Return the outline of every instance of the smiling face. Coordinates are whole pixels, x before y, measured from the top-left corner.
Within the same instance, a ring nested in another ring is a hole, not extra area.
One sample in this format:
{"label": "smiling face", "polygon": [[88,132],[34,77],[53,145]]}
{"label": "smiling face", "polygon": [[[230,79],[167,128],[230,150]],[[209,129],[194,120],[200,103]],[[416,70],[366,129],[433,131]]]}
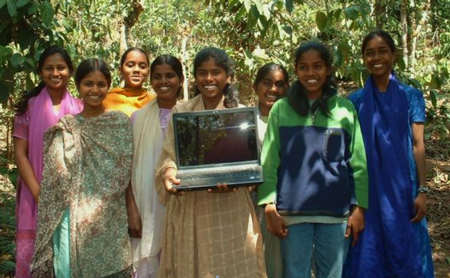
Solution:
{"label": "smiling face", "polygon": [[152,87],[157,95],[159,100],[173,101],[176,102],[177,97],[183,81],[177,74],[174,70],[171,65],[167,64],[160,64],[155,67],[151,74],[151,83]]}
{"label": "smiling face", "polygon": [[67,64],[60,53],[56,53],[49,56],[45,60],[43,64],[41,72],[39,73],[43,82],[44,82],[50,92],[54,92],[63,93],[66,89],[67,84],[70,78],[71,74],[70,70]]}
{"label": "smiling face", "polygon": [[200,64],[196,71],[195,75],[195,79],[196,85],[198,89],[201,93],[204,99],[206,99],[211,102],[219,102],[223,95],[224,90],[228,82],[230,82],[231,78],[224,69],[218,66],[214,58],[211,58]]}
{"label": "smiling face", "polygon": [[323,92],[323,88],[329,74],[331,70],[327,65],[325,60],[321,57],[320,52],[314,49],[310,49],[303,53],[295,66],[297,76],[300,82],[306,90],[307,97],[310,99],[318,99],[322,96]]}
{"label": "smiling face", "polygon": [[376,36],[368,42],[364,49],[363,53],[363,57],[364,63],[369,72],[376,78],[388,78],[393,68],[394,62],[396,57],[395,54],[391,48],[381,36]]}
{"label": "smiling face", "polygon": [[259,107],[262,115],[267,116],[274,103],[279,99],[285,95],[287,90],[288,86],[285,81],[285,77],[282,71],[278,70],[274,70],[269,72],[261,81],[254,85],[253,89],[254,89],[258,96]]}
{"label": "smiling face", "polygon": [[149,65],[145,54],[137,50],[133,50],[127,54],[126,58],[123,64],[121,65],[120,72],[124,80],[126,88],[138,89],[142,89],[143,83],[147,80],[149,73]]}
{"label": "smiling face", "polygon": [[84,110],[104,110],[102,102],[105,98],[108,92],[109,88],[108,82],[106,78],[102,72],[97,70],[90,73],[83,78],[79,83],[77,88],[84,103]]}

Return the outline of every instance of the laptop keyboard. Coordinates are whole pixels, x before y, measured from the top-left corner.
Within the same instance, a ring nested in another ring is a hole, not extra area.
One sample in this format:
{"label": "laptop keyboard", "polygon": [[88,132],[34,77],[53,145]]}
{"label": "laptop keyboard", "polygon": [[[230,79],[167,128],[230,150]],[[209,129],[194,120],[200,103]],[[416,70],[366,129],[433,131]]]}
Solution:
{"label": "laptop keyboard", "polygon": [[244,179],[246,180],[259,179],[261,178],[261,166],[255,166],[229,167],[218,167],[210,168],[206,169],[190,170],[186,172],[180,171],[177,176],[182,181],[182,185],[193,184],[208,184],[227,183],[231,183],[238,182]]}

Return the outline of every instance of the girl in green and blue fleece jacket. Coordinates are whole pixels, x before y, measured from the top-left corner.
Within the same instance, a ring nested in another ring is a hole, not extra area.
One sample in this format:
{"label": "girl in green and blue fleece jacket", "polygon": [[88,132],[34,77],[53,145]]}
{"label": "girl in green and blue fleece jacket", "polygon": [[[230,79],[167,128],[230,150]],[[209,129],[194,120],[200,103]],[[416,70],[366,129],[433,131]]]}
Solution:
{"label": "girl in green and blue fleece jacket", "polygon": [[342,268],[349,242],[348,237],[352,235],[354,245],[364,227],[363,209],[367,208],[368,200],[368,183],[365,150],[356,111],[350,101],[337,96],[332,79],[331,62],[332,58],[326,47],[318,42],[311,41],[303,44],[296,50],[295,71],[298,77],[288,92],[287,97],[275,103],[270,113],[268,127],[263,147],[262,158],[265,181],[258,190],[259,205],[265,206],[265,215],[269,231],[280,238],[284,272],[284,277],[310,277],[313,253],[317,278],[330,277],[341,277]]}

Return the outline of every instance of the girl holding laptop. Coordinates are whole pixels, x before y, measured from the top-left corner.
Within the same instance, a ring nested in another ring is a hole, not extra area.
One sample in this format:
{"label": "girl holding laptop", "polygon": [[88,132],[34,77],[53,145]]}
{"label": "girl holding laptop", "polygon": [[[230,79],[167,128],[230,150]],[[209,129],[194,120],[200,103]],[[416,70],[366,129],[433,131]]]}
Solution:
{"label": "girl holding laptop", "polygon": [[[159,277],[185,277],[189,278],[200,277],[267,277],[262,249],[262,240],[259,226],[249,193],[248,188],[229,189],[226,184],[218,185],[215,190],[194,191],[183,193],[177,192],[176,187],[180,182],[176,177],[175,149],[172,122],[169,123],[159,166],[157,168],[157,189],[160,200],[166,207],[166,216],[162,255]],[[173,112],[182,112],[199,111],[213,109],[224,109],[238,106],[237,92],[231,84],[234,73],[231,61],[223,50],[211,47],[204,49],[197,53],[194,62],[195,90],[197,95],[190,100],[175,107]]]}

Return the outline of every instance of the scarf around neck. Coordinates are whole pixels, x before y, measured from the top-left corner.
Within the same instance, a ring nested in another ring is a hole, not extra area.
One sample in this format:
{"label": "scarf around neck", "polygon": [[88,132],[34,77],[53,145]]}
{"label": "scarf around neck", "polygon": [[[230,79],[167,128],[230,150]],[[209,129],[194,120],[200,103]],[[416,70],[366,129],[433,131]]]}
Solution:
{"label": "scarf around neck", "polygon": [[56,124],[61,117],[68,114],[76,114],[81,112],[83,106],[81,101],[71,96],[67,90],[64,91],[60,106],[60,110],[54,112],[52,100],[48,91],[47,87],[44,87],[36,98],[33,106],[31,107],[30,114],[29,135],[28,144],[34,148],[33,152],[29,152],[29,160],[33,166],[36,177],[39,183],[42,179],[43,159],[43,149],[44,133],[47,129]]}

